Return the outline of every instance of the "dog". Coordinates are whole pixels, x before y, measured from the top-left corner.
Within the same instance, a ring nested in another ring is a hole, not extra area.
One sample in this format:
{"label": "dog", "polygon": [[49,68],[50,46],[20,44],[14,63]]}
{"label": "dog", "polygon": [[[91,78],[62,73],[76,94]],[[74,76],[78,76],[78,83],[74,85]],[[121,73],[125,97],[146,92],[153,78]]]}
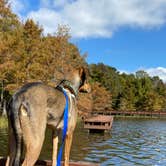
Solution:
{"label": "dog", "polygon": [[68,113],[68,127],[66,136],[65,140],[64,155],[64,165],[67,166],[69,165],[69,157],[72,141],[73,133],[76,125],[77,115],[77,92],[90,92],[90,86],[87,81],[87,74],[85,68],[81,67],[81,68],[71,72],[67,76],[56,88],[44,84],[40,82],[30,83],[25,85],[13,95],[8,105],[7,110],[9,125],[9,154],[7,159],[6,166],[21,166],[21,159],[23,143],[25,147],[25,157],[22,166],[33,166],[37,160],[41,151],[45,135],[46,128],[47,126],[51,128],[53,132],[53,147],[52,162],[52,166],[56,165],[57,158],[58,144],[58,139],[60,131],[63,127],[63,118],[66,101],[63,91],[65,91],[68,97],[69,108]]}

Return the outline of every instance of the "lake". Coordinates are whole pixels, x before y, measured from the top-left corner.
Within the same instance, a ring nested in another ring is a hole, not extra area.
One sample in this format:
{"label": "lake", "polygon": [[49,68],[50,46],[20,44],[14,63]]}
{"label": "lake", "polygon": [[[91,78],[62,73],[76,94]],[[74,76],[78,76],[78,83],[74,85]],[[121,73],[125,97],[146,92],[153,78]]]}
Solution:
{"label": "lake", "polygon": [[[71,160],[78,161],[84,161],[100,163],[103,166],[111,165],[120,166],[166,166],[166,119],[143,119],[123,118],[114,119],[112,130],[108,133],[103,134],[90,134],[85,130],[83,128],[83,124],[81,123],[78,124],[75,132],[74,137],[71,153]],[[48,130],[46,134],[46,138],[44,146],[40,156],[40,158],[45,159],[50,159],[52,150],[51,145],[51,132]],[[7,149],[7,129],[0,128],[0,156],[5,156]]]}

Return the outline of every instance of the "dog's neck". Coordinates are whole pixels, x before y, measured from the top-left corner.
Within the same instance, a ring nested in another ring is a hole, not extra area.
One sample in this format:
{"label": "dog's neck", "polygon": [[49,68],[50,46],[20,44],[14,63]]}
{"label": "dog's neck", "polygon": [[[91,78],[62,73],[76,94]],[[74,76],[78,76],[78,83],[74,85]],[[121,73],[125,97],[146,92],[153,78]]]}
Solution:
{"label": "dog's neck", "polygon": [[74,87],[70,81],[66,80],[62,80],[60,84],[59,85],[59,86],[69,90],[72,94],[76,97],[78,93],[78,90]]}

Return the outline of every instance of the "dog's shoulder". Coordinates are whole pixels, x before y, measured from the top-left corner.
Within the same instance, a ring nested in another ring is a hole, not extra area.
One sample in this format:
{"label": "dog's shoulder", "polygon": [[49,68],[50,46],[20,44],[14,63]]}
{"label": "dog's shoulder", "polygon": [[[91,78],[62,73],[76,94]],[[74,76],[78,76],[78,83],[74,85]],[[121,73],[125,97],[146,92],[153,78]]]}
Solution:
{"label": "dog's shoulder", "polygon": [[47,100],[49,104],[53,102],[51,101],[56,101],[63,100],[64,96],[62,92],[55,87],[50,86],[45,84],[41,82],[34,82],[26,84],[19,89],[13,96],[13,100],[15,101],[16,100],[32,100],[39,101],[40,97],[41,99],[42,100]]}

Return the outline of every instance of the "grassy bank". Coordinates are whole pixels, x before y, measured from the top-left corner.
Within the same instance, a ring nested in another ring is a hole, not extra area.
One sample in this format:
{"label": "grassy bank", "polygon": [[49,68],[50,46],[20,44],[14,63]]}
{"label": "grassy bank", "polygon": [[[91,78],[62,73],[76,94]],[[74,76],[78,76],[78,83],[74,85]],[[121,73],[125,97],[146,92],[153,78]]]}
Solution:
{"label": "grassy bank", "polygon": [[8,124],[7,118],[5,117],[0,117],[0,128],[7,128]]}

